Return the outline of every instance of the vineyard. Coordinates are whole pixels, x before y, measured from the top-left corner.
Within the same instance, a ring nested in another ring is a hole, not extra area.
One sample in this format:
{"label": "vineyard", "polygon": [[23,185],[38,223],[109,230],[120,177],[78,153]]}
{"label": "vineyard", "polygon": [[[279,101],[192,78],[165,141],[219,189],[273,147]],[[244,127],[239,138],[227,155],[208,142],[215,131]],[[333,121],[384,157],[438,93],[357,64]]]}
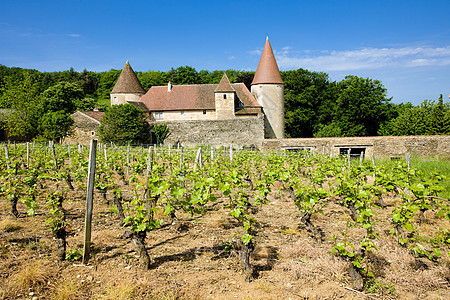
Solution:
{"label": "vineyard", "polygon": [[244,149],[200,147],[196,149],[102,145],[96,151],[95,186],[90,259],[82,264],[87,182],[89,163],[89,147],[78,145],[4,144],[0,158],[0,298],[5,299],[336,299],[388,299],[412,297],[442,299],[450,297],[450,211],[448,174],[419,171],[406,160],[397,160],[387,167],[373,159],[352,159],[348,156],[335,157],[316,155],[306,152],[264,153]]}

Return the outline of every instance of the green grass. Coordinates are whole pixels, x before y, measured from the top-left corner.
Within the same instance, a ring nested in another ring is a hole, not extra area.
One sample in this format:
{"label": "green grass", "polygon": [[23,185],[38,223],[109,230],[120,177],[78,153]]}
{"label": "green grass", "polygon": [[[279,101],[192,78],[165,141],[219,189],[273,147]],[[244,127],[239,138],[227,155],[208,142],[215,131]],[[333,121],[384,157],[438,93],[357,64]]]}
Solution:
{"label": "green grass", "polygon": [[[410,162],[410,167],[420,171],[425,175],[425,178],[429,178],[433,173],[437,173],[445,176],[448,178],[444,182],[444,190],[438,196],[445,198],[450,198],[450,160],[441,158],[429,157],[424,157],[412,156]],[[386,168],[391,168],[395,166],[401,161],[406,165],[405,158],[393,159],[394,160],[387,158],[383,159],[376,159],[376,165],[378,166],[382,165]]]}

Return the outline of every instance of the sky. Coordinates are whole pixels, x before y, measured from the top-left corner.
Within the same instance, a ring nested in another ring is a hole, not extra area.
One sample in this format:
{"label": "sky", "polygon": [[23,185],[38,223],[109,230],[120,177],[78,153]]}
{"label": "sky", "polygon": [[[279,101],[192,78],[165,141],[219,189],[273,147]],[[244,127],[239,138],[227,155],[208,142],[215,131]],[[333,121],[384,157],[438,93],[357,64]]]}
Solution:
{"label": "sky", "polygon": [[410,102],[416,105],[427,99],[437,100],[441,93],[447,102],[450,92],[450,0],[350,0],[244,1],[224,1],[220,0],[194,1],[110,0],[106,1],[62,0],[1,0],[0,5],[0,64],[10,67],[32,68],[41,71],[63,71],[72,67],[77,71],[107,71],[111,69],[122,69],[127,59],[135,71],[161,70],[165,71],[182,66],[190,66],[198,70],[223,70],[230,69],[254,71],[257,67],[266,37],[270,40],[280,70],[293,70],[301,68],[328,74],[331,81],[341,81],[347,74],[379,80],[386,88],[393,103]]}

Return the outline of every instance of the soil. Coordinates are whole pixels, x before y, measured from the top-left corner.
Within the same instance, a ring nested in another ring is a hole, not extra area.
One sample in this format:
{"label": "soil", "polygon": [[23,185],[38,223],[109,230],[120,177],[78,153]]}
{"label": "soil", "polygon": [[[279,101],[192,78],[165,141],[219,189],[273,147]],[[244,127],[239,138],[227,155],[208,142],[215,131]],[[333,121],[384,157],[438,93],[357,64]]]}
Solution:
{"label": "soil", "polygon": [[[385,197],[388,207],[377,212],[385,226],[377,241],[378,251],[372,255],[371,261],[379,289],[372,291],[365,290],[361,292],[351,289],[352,284],[347,261],[330,254],[334,244],[332,236],[342,239],[342,233],[351,221],[349,210],[330,201],[323,214],[311,216],[311,223],[323,231],[323,241],[318,241],[311,236],[306,226],[302,225],[300,213],[288,193],[275,186],[269,197],[270,202],[257,209],[255,216],[259,223],[258,233],[255,237],[256,248],[251,257],[251,262],[255,270],[255,277],[251,282],[247,282],[239,264],[239,256],[229,247],[239,230],[238,224],[229,216],[223,198],[209,205],[204,215],[184,215],[177,211],[177,220],[147,234],[146,246],[151,258],[150,270],[141,270],[135,248],[125,229],[119,225],[119,217],[100,195],[95,195],[92,235],[91,258],[88,265],[82,265],[80,261],[58,261],[56,257],[56,243],[46,223],[45,210],[41,209],[33,216],[25,216],[23,203],[17,206],[21,215],[18,219],[10,215],[10,203],[3,197],[0,202],[0,215],[2,220],[9,220],[14,226],[4,227],[0,233],[0,298],[5,299],[232,299],[424,299],[450,299],[449,283],[450,275],[448,254],[444,253],[437,263],[424,259],[416,259],[396,242],[396,238],[388,233],[392,226],[388,219],[382,220],[397,199]],[[62,204],[67,214],[68,248],[83,251],[85,196],[84,190],[77,189],[68,193],[68,201]],[[427,214],[429,222],[422,225],[424,230],[428,226],[448,228],[448,222]],[[347,231],[348,239],[359,240],[364,229],[350,226]],[[108,201],[112,203],[112,195],[107,194]]]}

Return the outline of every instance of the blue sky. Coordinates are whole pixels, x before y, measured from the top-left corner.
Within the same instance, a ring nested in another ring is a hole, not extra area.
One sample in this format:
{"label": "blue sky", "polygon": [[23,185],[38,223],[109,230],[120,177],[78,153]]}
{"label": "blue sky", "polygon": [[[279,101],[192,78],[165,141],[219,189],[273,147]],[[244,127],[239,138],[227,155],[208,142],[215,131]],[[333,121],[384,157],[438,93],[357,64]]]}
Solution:
{"label": "blue sky", "polygon": [[301,68],[328,73],[332,81],[339,81],[349,74],[380,80],[388,90],[388,96],[393,97],[393,103],[408,102],[419,103],[426,99],[436,100],[441,93],[446,100],[450,91],[450,0],[396,0],[282,1],[219,1],[137,1],[31,0],[2,0],[0,4],[0,63],[9,67],[33,68],[42,71],[62,71],[72,67],[76,70],[106,71],[110,69],[122,69],[127,59],[136,71],[163,70],[187,65],[199,70],[222,70],[227,69],[256,70],[265,39],[268,33],[280,70],[289,70]]}

